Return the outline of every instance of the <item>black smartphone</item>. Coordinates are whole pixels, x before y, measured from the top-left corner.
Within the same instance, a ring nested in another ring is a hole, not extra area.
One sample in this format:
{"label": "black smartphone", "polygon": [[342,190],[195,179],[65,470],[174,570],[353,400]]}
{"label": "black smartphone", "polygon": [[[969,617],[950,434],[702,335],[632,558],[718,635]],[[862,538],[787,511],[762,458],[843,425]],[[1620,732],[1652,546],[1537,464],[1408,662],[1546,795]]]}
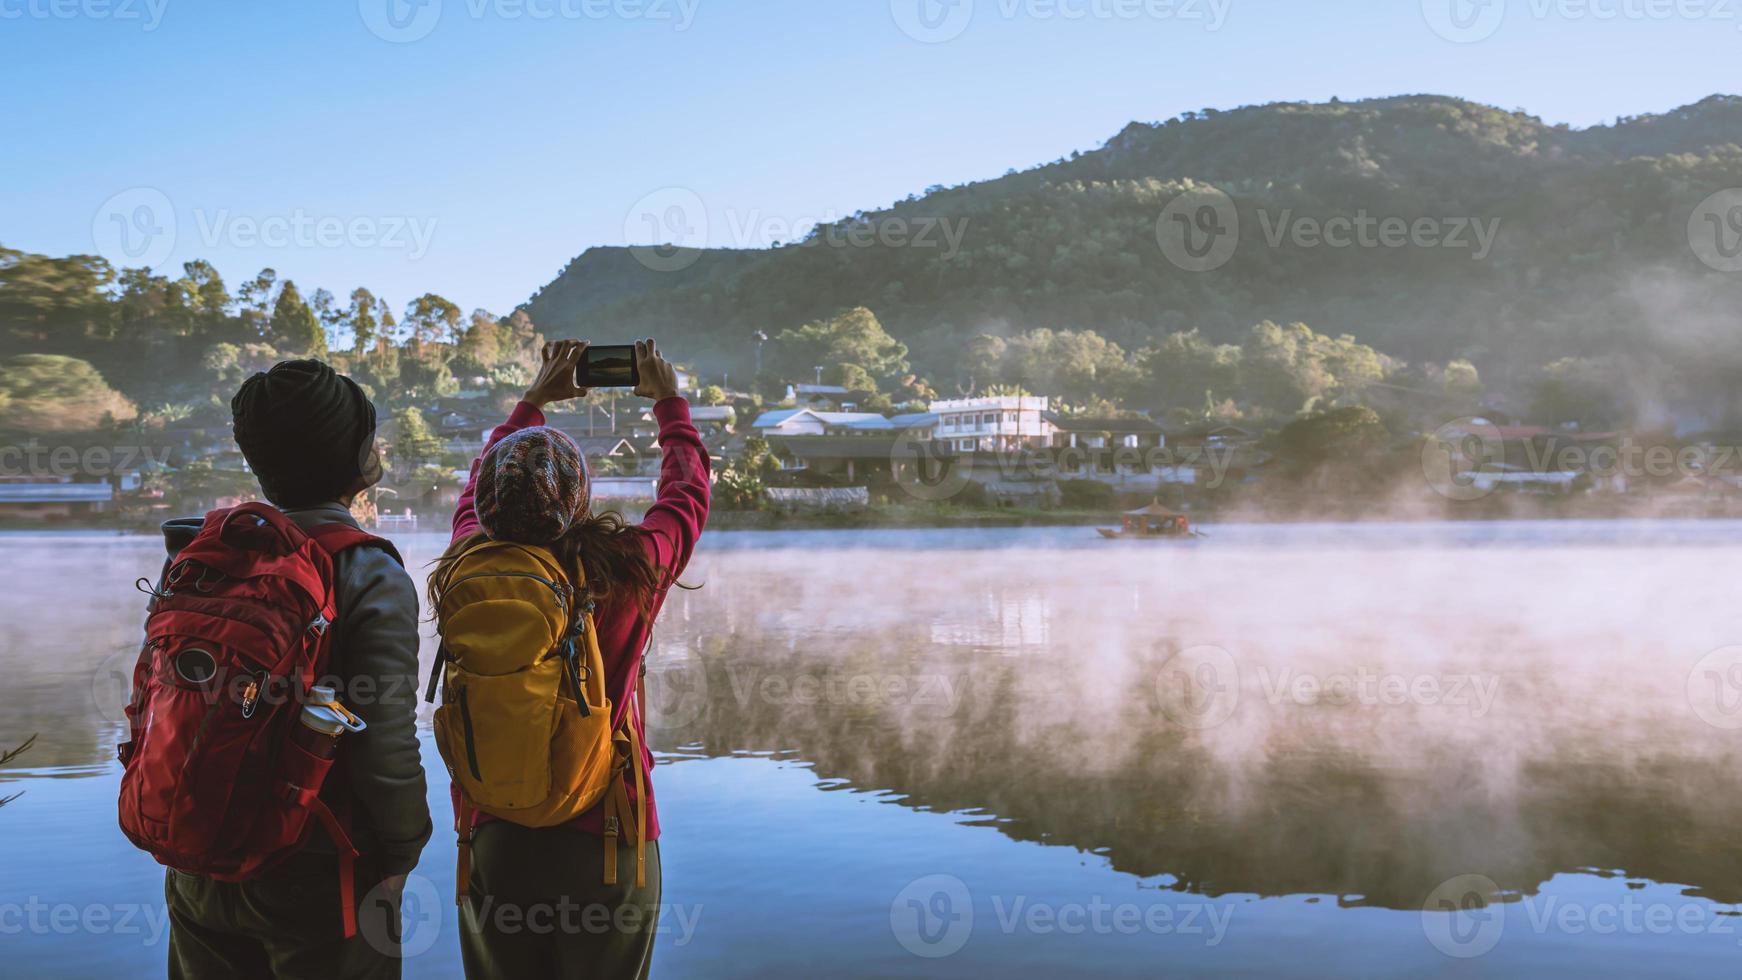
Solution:
{"label": "black smartphone", "polygon": [[639,371],[634,345],[594,345],[588,347],[581,362],[577,367],[577,386],[585,388],[634,388],[640,383]]}

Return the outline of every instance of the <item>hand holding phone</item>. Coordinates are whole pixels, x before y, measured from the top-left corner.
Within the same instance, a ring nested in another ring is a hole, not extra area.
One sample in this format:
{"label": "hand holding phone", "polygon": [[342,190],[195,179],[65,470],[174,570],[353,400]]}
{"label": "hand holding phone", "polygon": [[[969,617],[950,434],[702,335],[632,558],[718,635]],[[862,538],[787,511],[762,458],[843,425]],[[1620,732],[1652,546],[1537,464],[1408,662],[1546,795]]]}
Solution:
{"label": "hand holding phone", "polygon": [[634,350],[637,363],[638,379],[635,389],[636,394],[658,401],[678,394],[675,367],[659,352],[655,339],[649,338],[635,343]]}
{"label": "hand holding phone", "polygon": [[583,362],[589,347],[588,343],[576,341],[558,341],[545,344],[541,351],[541,365],[533,383],[523,399],[541,409],[552,403],[586,395],[587,389],[576,384],[578,365]]}

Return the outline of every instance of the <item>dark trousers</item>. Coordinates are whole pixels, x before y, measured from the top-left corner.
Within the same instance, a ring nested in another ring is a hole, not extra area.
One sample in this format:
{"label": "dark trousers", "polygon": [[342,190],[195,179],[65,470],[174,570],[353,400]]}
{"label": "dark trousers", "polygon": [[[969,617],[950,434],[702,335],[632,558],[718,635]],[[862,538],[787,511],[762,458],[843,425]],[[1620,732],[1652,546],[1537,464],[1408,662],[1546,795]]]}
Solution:
{"label": "dark trousers", "polygon": [[495,821],[475,831],[468,905],[460,913],[460,939],[465,972],[469,980],[523,980],[554,977],[647,978],[661,900],[661,869],[657,841],[645,847],[646,887],[635,888],[633,845],[619,844],[617,885],[603,885],[603,844],[601,838],[564,827],[536,829]]}
{"label": "dark trousers", "polygon": [[234,978],[317,978],[321,980],[398,980],[402,971],[398,951],[400,895],[357,865],[358,934],[346,940],[342,932],[338,862],[332,854],[299,854],[247,883],[226,883],[171,870],[166,873],[165,891],[171,926],[168,975],[173,980],[230,980]]}

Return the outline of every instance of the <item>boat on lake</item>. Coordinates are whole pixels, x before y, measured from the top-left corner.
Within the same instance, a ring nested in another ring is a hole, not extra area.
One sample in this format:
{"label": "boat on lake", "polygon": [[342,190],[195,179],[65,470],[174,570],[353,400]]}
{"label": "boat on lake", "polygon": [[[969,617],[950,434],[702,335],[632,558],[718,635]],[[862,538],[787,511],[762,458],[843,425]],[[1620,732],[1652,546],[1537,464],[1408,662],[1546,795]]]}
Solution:
{"label": "boat on lake", "polygon": [[1106,539],[1169,540],[1195,540],[1204,536],[1191,528],[1189,518],[1184,514],[1172,510],[1155,503],[1139,509],[1125,512],[1121,516],[1121,526],[1117,528],[1097,528],[1097,533]]}

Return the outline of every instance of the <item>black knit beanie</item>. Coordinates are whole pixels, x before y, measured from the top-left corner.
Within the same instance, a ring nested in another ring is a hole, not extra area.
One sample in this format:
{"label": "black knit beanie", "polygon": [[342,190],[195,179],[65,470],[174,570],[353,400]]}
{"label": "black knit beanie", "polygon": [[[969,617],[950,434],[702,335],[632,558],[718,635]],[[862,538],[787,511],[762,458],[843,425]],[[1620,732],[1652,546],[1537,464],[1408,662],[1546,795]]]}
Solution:
{"label": "black knit beanie", "polygon": [[363,475],[379,478],[378,459],[374,451],[376,409],[356,383],[317,359],[286,361],[247,380],[231,401],[235,439],[268,500],[281,507],[302,507],[335,500],[351,489]]}

